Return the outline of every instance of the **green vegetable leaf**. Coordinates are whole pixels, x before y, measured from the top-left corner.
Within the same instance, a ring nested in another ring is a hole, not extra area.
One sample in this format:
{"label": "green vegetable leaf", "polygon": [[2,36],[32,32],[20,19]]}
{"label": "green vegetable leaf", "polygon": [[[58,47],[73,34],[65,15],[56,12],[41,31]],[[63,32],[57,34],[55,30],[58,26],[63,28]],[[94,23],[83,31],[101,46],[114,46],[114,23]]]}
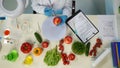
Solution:
{"label": "green vegetable leaf", "polygon": [[59,52],[57,50],[57,46],[51,50],[47,51],[47,52],[45,56],[44,61],[48,66],[53,66],[57,65],[61,58],[61,56]]}

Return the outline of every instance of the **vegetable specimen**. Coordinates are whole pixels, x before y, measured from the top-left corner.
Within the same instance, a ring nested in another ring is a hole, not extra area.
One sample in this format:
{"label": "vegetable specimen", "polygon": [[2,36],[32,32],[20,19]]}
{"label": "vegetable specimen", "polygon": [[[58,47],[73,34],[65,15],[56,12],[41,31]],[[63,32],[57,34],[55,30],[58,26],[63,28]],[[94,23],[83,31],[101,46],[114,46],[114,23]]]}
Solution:
{"label": "vegetable specimen", "polygon": [[70,60],[74,60],[75,59],[75,55],[72,53],[71,52],[68,56],[69,61]]}
{"label": "vegetable specimen", "polygon": [[26,54],[30,52],[32,49],[32,45],[29,43],[28,42],[24,42],[21,47],[21,51]]}
{"label": "vegetable specimen", "polygon": [[64,42],[67,44],[73,43],[72,42],[72,37],[71,36],[67,36],[64,38]]}
{"label": "vegetable specimen", "polygon": [[29,55],[24,59],[23,64],[27,65],[31,65],[33,62],[33,57],[30,55]]}
{"label": "vegetable specimen", "polygon": [[90,55],[89,54],[90,46],[90,42],[88,42],[86,46],[85,53],[86,56]]}
{"label": "vegetable specimen", "polygon": [[33,53],[35,56],[39,56],[42,52],[43,51],[42,48],[38,47],[37,47],[33,49]]}
{"label": "vegetable specimen", "polygon": [[49,42],[48,41],[44,41],[43,43],[42,41],[42,46],[43,48],[47,48],[49,44]]}
{"label": "vegetable specimen", "polygon": [[41,43],[42,42],[42,38],[39,33],[35,32],[34,34],[38,42]]}
{"label": "vegetable specimen", "polygon": [[84,43],[82,43],[77,41],[73,43],[72,46],[72,50],[75,54],[80,55],[84,53],[85,51],[85,47]]}
{"label": "vegetable specimen", "polygon": [[47,51],[46,56],[45,54],[44,62],[49,66],[53,66],[57,65],[61,58],[61,56],[57,49],[57,46],[51,50]]}
{"label": "vegetable specimen", "polygon": [[75,55],[72,53],[71,52],[68,56],[67,53],[64,53],[64,49],[63,42],[64,44],[64,39],[61,39],[59,43],[59,49],[61,53],[61,57],[64,65],[69,65],[71,60],[72,62],[75,58]]}
{"label": "vegetable specimen", "polygon": [[91,50],[89,54],[90,54],[91,57],[92,55],[95,56],[96,56],[97,50],[97,48],[100,48],[102,44],[102,40],[99,38],[97,38],[96,41],[95,45],[94,45],[92,50]]}
{"label": "vegetable specimen", "polygon": [[18,52],[16,51],[18,50],[12,50],[9,54],[5,56],[5,60],[6,59],[10,61],[15,62],[19,56]]}
{"label": "vegetable specimen", "polygon": [[56,26],[60,24],[62,20],[61,19],[60,17],[56,16],[55,18],[54,16],[53,22]]}

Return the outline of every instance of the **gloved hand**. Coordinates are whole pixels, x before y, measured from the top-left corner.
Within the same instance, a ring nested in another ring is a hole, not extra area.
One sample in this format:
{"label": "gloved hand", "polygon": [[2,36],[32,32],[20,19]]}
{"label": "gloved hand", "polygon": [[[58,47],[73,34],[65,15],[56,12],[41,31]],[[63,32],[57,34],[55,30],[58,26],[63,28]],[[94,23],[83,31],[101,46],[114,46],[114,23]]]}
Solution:
{"label": "gloved hand", "polygon": [[57,10],[53,10],[55,11],[55,14],[62,14],[63,12],[63,10],[61,9]]}
{"label": "gloved hand", "polygon": [[49,7],[46,7],[44,10],[45,15],[48,16],[52,16],[53,14],[53,9]]}
{"label": "gloved hand", "polygon": [[61,15],[63,16],[59,16],[62,20],[61,24],[62,23],[65,23],[67,18],[67,16],[65,15]]}

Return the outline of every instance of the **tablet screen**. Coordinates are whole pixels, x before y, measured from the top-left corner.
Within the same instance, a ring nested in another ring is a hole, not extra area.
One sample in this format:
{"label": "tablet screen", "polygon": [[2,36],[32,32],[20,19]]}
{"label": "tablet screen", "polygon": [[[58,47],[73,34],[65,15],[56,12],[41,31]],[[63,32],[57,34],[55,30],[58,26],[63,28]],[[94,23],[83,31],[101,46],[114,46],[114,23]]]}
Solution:
{"label": "tablet screen", "polygon": [[75,12],[77,13],[69,18],[68,19],[66,23],[67,23],[67,24],[77,36],[81,41],[85,43],[86,42],[89,40],[95,35],[99,32],[98,30],[94,25],[86,16],[80,9],[78,12]]}

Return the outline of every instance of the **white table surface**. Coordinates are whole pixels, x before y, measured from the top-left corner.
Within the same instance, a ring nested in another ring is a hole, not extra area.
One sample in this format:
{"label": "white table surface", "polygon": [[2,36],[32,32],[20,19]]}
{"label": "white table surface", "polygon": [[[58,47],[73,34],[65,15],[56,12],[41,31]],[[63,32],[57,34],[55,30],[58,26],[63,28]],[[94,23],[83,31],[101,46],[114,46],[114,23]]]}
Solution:
{"label": "white table surface", "polygon": [[[17,22],[21,23],[23,20],[21,19],[25,18],[30,19],[31,22],[30,27],[30,31],[26,32],[21,30],[21,25],[19,24],[15,24],[15,21],[11,21],[13,20],[8,18],[6,21],[7,25],[8,25],[7,28],[10,28],[12,37],[18,42],[15,44],[4,44],[2,39],[2,50],[0,52],[0,68],[94,68],[91,65],[92,61],[91,60],[91,56],[87,57],[83,54],[84,55],[76,55],[76,57],[74,61],[71,61],[69,65],[63,65],[62,61],[61,59],[59,63],[58,64],[58,65],[51,67],[52,66],[47,66],[43,61],[44,57],[46,53],[46,51],[47,51],[53,48],[57,45],[59,41],[50,41],[50,44],[48,48],[46,49],[44,49],[43,53],[39,56],[37,57],[32,54],[32,52],[30,53],[33,57],[33,64],[29,66],[25,66],[23,63],[24,60],[27,55],[22,53],[20,50],[20,47],[23,42],[28,41],[36,42],[34,46],[35,47],[39,46],[38,45],[38,42],[36,40],[34,36],[34,32],[39,31],[42,36],[41,30],[40,32],[38,26],[38,22],[41,25],[42,25],[43,22],[47,17],[43,15],[36,14],[32,15],[34,14],[25,14],[21,15],[18,19],[17,17]],[[4,59],[3,60],[3,56],[9,53],[9,51],[13,49],[14,48],[16,48],[17,49],[19,53],[19,58],[15,61],[17,62],[10,62]],[[102,60],[100,64],[98,64],[96,68],[113,68],[112,64],[112,60],[111,53],[109,55],[104,58],[104,60]],[[97,26],[97,22],[96,15],[88,15],[88,16],[93,23]],[[67,35],[71,34],[74,39],[74,40],[78,40],[78,38],[76,38],[76,37],[68,27],[67,26],[67,31],[66,35]],[[71,45],[68,45],[64,44],[65,48],[65,52],[68,53],[72,52],[71,49]],[[91,44],[91,49],[92,47],[95,43],[96,38],[100,37],[99,36],[99,32],[97,35],[90,40]],[[101,52],[104,48],[105,47],[109,45],[110,44],[109,41],[105,40],[103,41],[103,45],[101,49],[100,48]],[[18,29],[16,25],[19,25],[19,27]],[[43,40],[45,40],[44,38],[43,36]],[[12,22],[12,26],[11,24]],[[40,29],[41,27],[40,25]]]}

